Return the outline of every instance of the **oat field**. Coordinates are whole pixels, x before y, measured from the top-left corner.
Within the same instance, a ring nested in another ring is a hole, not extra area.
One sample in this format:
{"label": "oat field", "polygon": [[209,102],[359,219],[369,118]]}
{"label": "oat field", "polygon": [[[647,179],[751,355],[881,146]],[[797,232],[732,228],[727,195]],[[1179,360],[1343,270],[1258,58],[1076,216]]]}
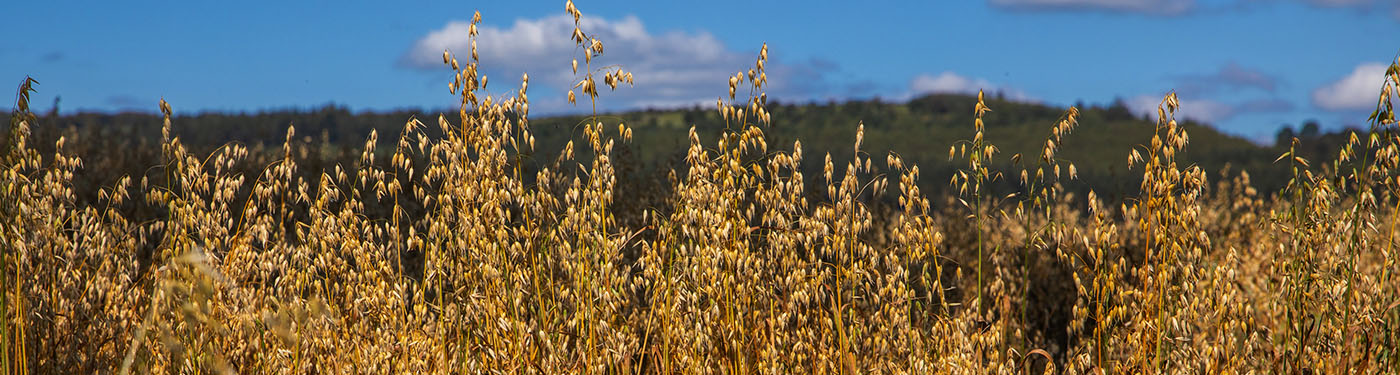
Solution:
{"label": "oat field", "polygon": [[[732,76],[714,104],[726,128],[717,139],[702,140],[692,128],[684,161],[649,199],[619,192],[614,150],[631,140],[630,126],[595,115],[579,125],[582,133],[540,169],[521,162],[534,152],[528,74],[506,95],[485,95],[474,42],[470,51],[443,51],[461,110],[431,119],[408,118],[398,134],[367,133],[358,163],[304,172],[294,126],[275,160],[256,157],[243,145],[231,143],[209,154],[191,154],[172,131],[178,98],[162,99],[161,179],[134,176],[104,183],[97,202],[79,204],[72,179],[89,162],[62,151],[40,154],[29,141],[34,117],[28,103],[32,79],[20,86],[0,165],[0,366],[6,374],[92,373],[183,374],[478,373],[577,374],[1304,374],[1400,374],[1400,280],[1396,279],[1400,205],[1400,141],[1391,99],[1400,86],[1400,59],[1376,83],[1378,101],[1368,132],[1356,133],[1332,162],[1283,153],[1275,163],[1291,166],[1292,179],[1281,192],[1265,195],[1252,188],[1248,173],[1209,171],[1176,160],[1191,138],[1174,118],[1180,102],[1174,93],[1162,98],[1153,135],[1120,160],[1142,179],[1135,196],[1114,203],[1069,189],[1079,183],[1075,163],[1057,156],[1069,132],[1094,131],[1071,106],[1057,123],[1044,123],[1044,146],[1037,155],[1004,155],[984,134],[983,115],[992,110],[979,98],[964,140],[947,152],[958,169],[945,196],[920,191],[921,169],[898,156],[862,153],[863,124],[856,123],[850,161],[803,153],[802,143],[770,144],[765,95],[767,47]],[[634,82],[625,66],[604,65],[604,42],[575,27],[578,57],[571,63],[578,79],[567,99],[587,109]],[[822,175],[803,175],[803,159],[822,160]],[[154,219],[135,220],[133,206],[157,212]],[[993,182],[1017,187],[1011,195],[992,191]],[[577,22],[582,13],[570,1],[565,9]],[[993,161],[1010,161],[1016,169],[993,168]]]}

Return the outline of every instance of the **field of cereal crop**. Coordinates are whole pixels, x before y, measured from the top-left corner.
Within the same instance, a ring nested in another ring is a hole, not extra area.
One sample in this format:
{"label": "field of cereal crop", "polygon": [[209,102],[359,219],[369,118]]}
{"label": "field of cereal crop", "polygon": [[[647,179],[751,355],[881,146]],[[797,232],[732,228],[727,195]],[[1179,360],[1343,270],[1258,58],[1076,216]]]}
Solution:
{"label": "field of cereal crop", "polygon": [[[867,122],[852,123],[849,158],[804,152],[802,140],[774,141],[767,95],[768,45],[732,74],[714,107],[717,135],[701,137],[692,126],[683,154],[645,193],[620,193],[618,149],[632,141],[632,126],[593,111],[560,149],[537,151],[530,111],[529,76],[493,78],[495,95],[487,95],[474,41],[470,50],[447,50],[441,60],[460,108],[432,118],[408,117],[395,132],[365,134],[349,164],[301,165],[314,150],[288,125],[283,148],[257,151],[235,142],[196,155],[182,144],[174,105],[159,101],[164,117],[156,165],[145,165],[147,174],[100,182],[95,199],[78,199],[73,179],[96,160],[72,155],[73,139],[36,146],[31,79],[19,87],[0,162],[0,367],[6,373],[392,373],[781,374],[1400,373],[1400,280],[1396,280],[1400,202],[1400,145],[1391,99],[1400,86],[1400,59],[1390,65],[1377,87],[1375,114],[1327,160],[1309,160],[1289,146],[1273,163],[1288,170],[1286,186],[1261,194],[1245,173],[1208,170],[1179,158],[1193,143],[1175,116],[1183,99],[1174,93],[1162,97],[1149,134],[1123,155],[1133,182],[1125,198],[1106,200],[1078,179],[1079,167],[1061,154],[1070,133],[1092,131],[1075,106],[1043,125],[1035,152],[1005,153],[985,134],[996,110],[980,92],[959,141],[946,151],[951,177],[938,192],[924,192],[925,175],[898,153],[864,153]],[[588,109],[635,82],[627,66],[599,64],[608,56],[570,1],[577,55],[571,63],[577,79],[566,99]],[[479,12],[467,32],[476,39]]]}

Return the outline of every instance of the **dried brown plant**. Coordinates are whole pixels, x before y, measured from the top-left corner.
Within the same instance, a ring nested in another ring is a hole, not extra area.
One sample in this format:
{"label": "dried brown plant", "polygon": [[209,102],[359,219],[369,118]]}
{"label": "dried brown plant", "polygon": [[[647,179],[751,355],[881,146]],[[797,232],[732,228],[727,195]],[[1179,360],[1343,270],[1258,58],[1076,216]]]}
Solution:
{"label": "dried brown plant", "polygon": [[[455,75],[448,89],[461,100],[456,115],[438,115],[436,127],[408,118],[391,148],[381,151],[378,132],[370,132],[357,162],[310,169],[299,163],[312,152],[289,125],[282,149],[266,152],[234,143],[195,156],[180,142],[172,105],[161,100],[160,160],[150,174],[110,180],[91,204],[75,200],[73,179],[85,166],[58,137],[53,155],[41,155],[30,142],[32,78],[22,82],[6,136],[0,184],[0,367],[7,373],[435,373],[821,374],[1216,373],[1400,373],[1400,297],[1395,246],[1400,239],[1400,144],[1391,99],[1400,88],[1400,59],[1388,69],[1368,133],[1355,135],[1331,165],[1316,165],[1290,150],[1278,159],[1293,169],[1291,184],[1278,195],[1260,196],[1246,173],[1221,172],[1213,184],[1204,169],[1178,161],[1190,138],[1174,117],[1181,103],[1173,93],[1163,97],[1153,135],[1127,157],[1143,173],[1139,193],[1117,205],[1091,192],[1081,201],[1070,193],[1077,168],[1057,154],[1067,133],[1099,131],[1072,107],[1053,125],[1034,164],[1011,155],[1013,169],[999,169],[986,127],[997,118],[978,94],[972,137],[948,152],[965,163],[950,182],[957,194],[931,196],[920,190],[920,167],[891,152],[882,167],[863,151],[865,124],[852,124],[853,157],[838,161],[825,154],[820,177],[804,175],[802,142],[769,148],[768,45],[759,48],[754,64],[728,78],[729,91],[715,101],[723,130],[712,140],[691,127],[684,163],[671,170],[663,201],[628,212],[636,197],[620,194],[617,150],[631,140],[632,128],[596,114],[602,91],[634,82],[620,64],[605,65],[604,43],[581,26],[582,13],[570,0],[564,10],[576,20],[573,101],[587,97],[591,114],[554,160],[539,161],[529,117],[528,75],[504,95],[489,94],[475,46],[480,13],[470,22],[470,51],[444,51],[443,62]],[[991,197],[994,182],[1015,187],[1011,196]],[[132,220],[133,209],[156,213],[152,220]]]}

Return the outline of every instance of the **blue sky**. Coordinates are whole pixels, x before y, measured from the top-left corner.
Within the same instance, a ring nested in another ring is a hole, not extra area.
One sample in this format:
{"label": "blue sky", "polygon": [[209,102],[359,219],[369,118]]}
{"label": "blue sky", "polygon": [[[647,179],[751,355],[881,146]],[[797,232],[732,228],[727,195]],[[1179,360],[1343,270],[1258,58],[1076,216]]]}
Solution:
{"label": "blue sky", "polygon": [[[1270,139],[1278,126],[1315,118],[1328,128],[1362,123],[1374,104],[1384,65],[1400,53],[1400,0],[959,0],[914,2],[645,2],[580,0],[586,30],[600,37],[608,50],[601,63],[621,65],[634,72],[636,86],[602,96],[606,109],[711,104],[727,91],[726,76],[750,67],[762,43],[770,45],[770,97],[791,102],[876,97],[894,101],[929,92],[1003,91],[1010,97],[1056,105],[1107,103],[1119,97],[1136,110],[1151,111],[1164,93],[1176,89],[1183,103],[1181,115],[1214,123],[1224,131],[1258,140]],[[563,1],[417,2],[73,2],[56,0],[15,2],[4,5],[7,20],[0,22],[0,77],[16,84],[27,74],[42,82],[33,101],[43,108],[60,95],[62,111],[156,111],[158,98],[164,97],[180,112],[236,112],[339,104],[358,110],[450,107],[456,100],[446,89],[452,73],[440,63],[443,47],[465,54],[465,23],[476,9],[483,14],[479,47],[492,92],[504,94],[517,89],[521,72],[531,73],[530,94],[534,115],[573,111],[564,101],[570,74],[572,20],[565,15]]]}

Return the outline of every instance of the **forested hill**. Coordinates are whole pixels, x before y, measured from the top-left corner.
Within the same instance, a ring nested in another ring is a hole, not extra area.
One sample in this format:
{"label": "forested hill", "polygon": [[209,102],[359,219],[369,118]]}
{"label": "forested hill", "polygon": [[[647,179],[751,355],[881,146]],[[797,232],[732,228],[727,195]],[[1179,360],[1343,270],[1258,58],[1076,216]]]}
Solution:
{"label": "forested hill", "polygon": [[[950,144],[973,137],[973,109],[977,98],[965,95],[935,94],[896,104],[879,100],[798,104],[769,102],[773,123],[768,130],[770,151],[788,151],[800,138],[808,171],[819,171],[826,152],[830,152],[839,169],[850,158],[857,125],[863,123],[866,129],[862,150],[881,162],[890,150],[921,166],[925,188],[938,191],[947,185],[947,178],[957,167],[947,159]],[[357,114],[343,107],[329,106],[314,110],[289,110],[249,114],[217,114],[179,115],[173,123],[184,144],[199,153],[229,142],[240,142],[268,152],[279,151],[289,124],[295,124],[297,140],[314,148],[312,165],[327,166],[356,157],[371,129],[378,129],[381,151],[390,147],[406,122],[415,116],[435,129],[438,112],[402,111]],[[60,132],[68,135],[67,149],[82,156],[86,164],[108,165],[108,170],[87,172],[95,177],[110,178],[125,172],[139,173],[159,161],[160,116],[152,114],[83,114],[41,117],[35,127],[35,145],[47,153]],[[1128,170],[1129,148],[1150,142],[1154,122],[1134,114],[1121,105],[1082,108],[1078,127],[1065,138],[1059,156],[1077,164],[1081,181],[1071,183],[1081,189],[1092,187],[1106,196],[1135,192],[1139,170]],[[644,170],[679,161],[687,145],[687,131],[694,124],[705,143],[713,147],[715,134],[725,125],[715,109],[707,108],[647,110],[601,115],[607,125],[622,120],[634,128],[633,140],[621,160],[634,162]],[[1191,121],[1183,121],[1191,139],[1180,160],[1204,167],[1215,180],[1228,164],[1232,175],[1247,169],[1257,189],[1267,192],[1281,187],[1287,180],[1283,166],[1272,163],[1283,149],[1275,145],[1262,146]],[[993,112],[986,114],[987,140],[1001,149],[994,162],[1004,167],[1017,152],[1033,163],[1052,126],[1064,115],[1064,108],[994,99],[987,101]],[[567,139],[581,136],[577,126],[586,118],[578,116],[532,118],[540,160],[552,160]],[[1305,134],[1303,152],[1313,160],[1335,154],[1343,134],[1316,134]]]}
{"label": "forested hill", "polygon": [[[920,97],[905,103],[869,101],[817,104],[769,103],[773,124],[768,131],[770,150],[790,150],[794,140],[801,139],[808,169],[819,171],[826,152],[830,152],[838,168],[850,159],[858,123],[866,125],[862,150],[881,162],[890,150],[922,167],[924,185],[935,190],[947,185],[947,176],[963,165],[948,161],[948,147],[974,136],[974,96],[941,94]],[[1154,122],[1132,114],[1125,106],[1082,108],[1079,125],[1065,140],[1058,157],[1075,162],[1082,182],[1106,194],[1136,191],[1138,170],[1129,172],[1127,161],[1131,146],[1150,143]],[[1191,140],[1181,160],[1203,166],[1214,178],[1228,163],[1235,173],[1246,168],[1261,191],[1286,183],[1282,168],[1272,163],[1279,153],[1271,146],[1261,146],[1197,123],[1183,120]],[[1007,167],[1013,155],[1020,152],[1028,163],[1034,163],[1053,126],[1064,115],[1065,109],[1042,105],[992,99],[987,102],[993,111],[985,115],[986,139],[1000,149],[994,162]],[[619,116],[635,126],[634,142],[646,160],[655,160],[684,149],[688,124],[695,124],[704,141],[711,142],[724,122],[715,110],[704,109],[632,112]],[[564,128],[582,121],[581,116],[532,121],[536,129]]]}

